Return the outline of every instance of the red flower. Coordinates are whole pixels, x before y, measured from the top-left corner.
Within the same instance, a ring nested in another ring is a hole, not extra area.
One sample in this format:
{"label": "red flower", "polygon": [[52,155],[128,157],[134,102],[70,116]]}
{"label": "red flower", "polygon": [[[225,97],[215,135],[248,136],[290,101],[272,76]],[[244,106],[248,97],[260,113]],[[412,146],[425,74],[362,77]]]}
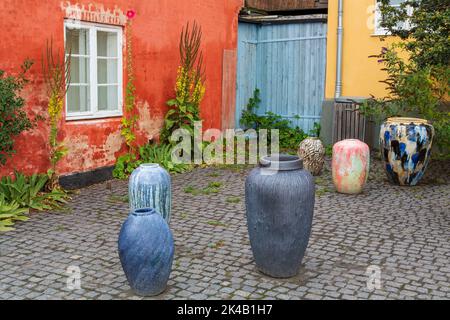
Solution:
{"label": "red flower", "polygon": [[136,13],[134,10],[128,10],[126,14],[129,19],[133,19],[135,17]]}

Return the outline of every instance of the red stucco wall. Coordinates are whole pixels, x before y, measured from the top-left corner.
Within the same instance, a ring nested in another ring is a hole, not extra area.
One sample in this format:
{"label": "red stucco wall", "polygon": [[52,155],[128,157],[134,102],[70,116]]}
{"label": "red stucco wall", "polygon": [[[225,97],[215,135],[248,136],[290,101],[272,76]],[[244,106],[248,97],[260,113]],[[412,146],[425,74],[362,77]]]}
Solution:
{"label": "red stucco wall", "polygon": [[[221,128],[222,92],[222,62],[224,50],[236,50],[237,40],[238,12],[244,0],[99,0],[95,1],[25,0],[1,0],[0,5],[0,28],[1,32],[0,51],[0,68],[10,73],[18,73],[22,62],[28,57],[36,61],[29,75],[31,81],[23,92],[28,113],[46,115],[46,100],[41,71],[41,59],[47,39],[53,38],[55,48],[63,49],[63,19],[77,8],[84,9],[84,20],[97,19],[110,13],[116,17],[123,18],[128,9],[133,9],[138,13],[133,20],[133,54],[135,70],[137,103],[140,117],[138,137],[141,143],[158,136],[166,109],[165,101],[172,97],[179,57],[178,45],[181,28],[186,22],[196,20],[200,23],[203,29],[203,49],[205,56],[207,87],[206,95],[201,107],[201,113],[206,128]],[[117,156],[124,152],[123,140],[120,135],[120,118],[61,122],[61,138],[69,149],[69,155],[59,164],[59,173],[64,174],[86,171],[105,166],[113,165]],[[17,153],[0,170],[0,176],[10,174],[14,168],[29,173],[46,172],[49,166],[48,155],[48,128],[42,121],[37,128],[18,137],[15,146]]]}

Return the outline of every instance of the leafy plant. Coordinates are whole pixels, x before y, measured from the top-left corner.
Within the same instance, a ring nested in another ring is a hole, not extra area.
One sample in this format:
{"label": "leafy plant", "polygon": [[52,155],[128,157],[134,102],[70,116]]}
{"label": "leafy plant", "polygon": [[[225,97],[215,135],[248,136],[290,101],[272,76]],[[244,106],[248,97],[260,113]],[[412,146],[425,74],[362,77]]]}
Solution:
{"label": "leafy plant", "polygon": [[173,147],[170,145],[147,144],[139,148],[139,159],[133,155],[127,154],[118,158],[113,174],[114,177],[120,179],[125,179],[140,165],[146,163],[157,163],[171,173],[182,173],[187,171],[191,168],[190,165],[175,163],[172,160],[172,153]]}
{"label": "leafy plant", "polygon": [[217,172],[214,172],[208,175],[210,177],[220,177],[221,175],[221,174]]}
{"label": "leafy plant", "polygon": [[126,179],[133,171],[135,169],[138,167],[137,157],[133,154],[129,153],[126,154],[121,156],[117,159],[115,167],[113,171],[113,177],[117,178],[118,179]]}
{"label": "leafy plant", "polygon": [[239,197],[228,197],[226,200],[227,204],[228,203],[236,204],[241,202],[241,198]]}
{"label": "leafy plant", "polygon": [[42,61],[42,67],[44,78],[47,88],[49,122],[50,128],[49,140],[50,150],[50,161],[51,167],[48,171],[49,180],[47,186],[49,190],[60,189],[58,181],[57,170],[57,163],[67,154],[68,150],[58,139],[58,128],[62,115],[64,100],[70,81],[70,75],[71,53],[66,57],[61,57],[54,52],[52,39],[47,45],[45,55]]}
{"label": "leafy plant", "polygon": [[[271,130],[279,130],[280,148],[290,150],[297,149],[300,142],[307,138],[307,134],[297,126],[293,127],[292,121],[274,113],[269,111],[263,115],[259,115],[256,113],[260,106],[261,101],[260,96],[260,89],[255,89],[253,97],[249,101],[246,109],[242,112],[241,123],[246,129],[255,129],[258,133],[262,129],[267,129],[269,140],[271,135]],[[295,116],[294,119],[299,119],[299,116]]]}
{"label": "leafy plant", "polygon": [[[419,116],[431,121],[436,130],[437,136],[436,143],[444,150],[450,150],[450,114],[447,100],[450,94],[450,47],[447,36],[450,32],[450,7],[441,0],[407,0],[398,7],[391,7],[387,0],[382,0],[380,8],[383,17],[381,26],[387,29],[391,35],[398,36],[400,40],[392,45],[383,48],[380,54],[372,56],[385,65],[383,69],[388,75],[387,80],[380,81],[387,86],[388,96],[377,99],[373,96],[362,104],[361,109],[365,114],[379,121],[391,116]],[[409,28],[400,28],[398,26],[408,24]],[[412,13],[408,14],[408,7],[413,7]]]}
{"label": "leafy plant", "polygon": [[189,165],[185,164],[174,163],[172,160],[172,145],[166,145],[148,144],[141,147],[139,151],[140,155],[140,159],[138,162],[139,164],[144,163],[156,163],[160,165],[164,168],[171,173],[182,173],[188,171],[190,167]]}
{"label": "leafy plant", "polygon": [[15,153],[14,144],[14,139],[23,132],[32,129],[34,126],[35,122],[29,118],[27,114],[23,109],[25,101],[20,95],[20,93],[24,87],[29,81],[25,76],[26,74],[33,64],[32,60],[26,60],[21,67],[21,73],[17,76],[5,76],[5,71],[0,70],[0,164],[3,165],[10,156]]}
{"label": "leafy plant", "polygon": [[[450,25],[450,6],[448,0],[407,0],[402,2],[400,6],[394,7],[390,5],[390,0],[380,0],[380,10],[382,15],[381,26],[387,30],[389,35],[395,36],[399,38],[409,56],[409,60],[420,69],[431,66],[448,66],[450,59],[450,47],[449,43]],[[402,27],[405,23],[409,26],[405,28]],[[412,11],[407,9],[412,7]]]}
{"label": "leafy plant", "polygon": [[325,153],[327,157],[332,157],[333,151],[333,145],[331,144],[327,145],[326,145],[325,149]]}
{"label": "leafy plant", "polygon": [[192,186],[187,186],[184,190],[184,192],[190,194],[197,195],[201,194],[201,190],[199,190]]}
{"label": "leafy plant", "polygon": [[13,226],[15,221],[26,221],[29,219],[26,215],[29,210],[25,208],[20,208],[20,205],[15,202],[7,202],[3,194],[0,194],[0,232],[10,231],[14,230]]}
{"label": "leafy plant", "polygon": [[250,98],[246,107],[247,108],[243,110],[240,122],[244,127],[248,128],[252,128],[256,129],[257,124],[258,126],[258,121],[259,119],[256,113],[259,108],[262,101],[260,98],[260,89],[256,88],[253,93],[253,97]]}
{"label": "leafy plant", "polygon": [[221,189],[222,183],[220,182],[210,182],[207,187],[202,190],[202,193],[206,195],[212,194],[216,194],[220,192],[220,187]]}
{"label": "leafy plant", "polygon": [[205,187],[201,189],[198,189],[192,186],[187,186],[184,190],[185,193],[191,194],[195,196],[202,195],[207,195],[216,194],[220,192],[220,188],[222,187],[222,183],[220,182],[211,182]]}
{"label": "leafy plant", "polygon": [[46,175],[41,175],[35,174],[29,177],[26,176],[18,172],[15,172],[15,178],[7,177],[3,177],[0,181],[0,192],[3,196],[4,200],[9,203],[17,203],[22,208],[27,208],[41,211],[55,209],[60,209],[62,204],[67,203],[68,195],[63,191],[57,190],[55,189],[47,193],[43,192],[45,186],[50,178]]}
{"label": "leafy plant", "polygon": [[195,21],[191,29],[189,22],[183,29],[181,34],[179,47],[180,51],[181,65],[178,70],[178,72],[175,89],[175,98],[167,102],[169,109],[165,117],[164,125],[160,136],[160,140],[162,144],[174,143],[174,141],[170,141],[173,132],[179,129],[184,129],[188,131],[193,135],[194,129],[194,123],[201,120],[200,115],[199,106],[205,94],[205,82],[203,62],[203,55],[200,49],[201,45],[202,31]]}
{"label": "leafy plant", "polygon": [[313,137],[320,137],[321,131],[322,127],[321,129],[321,124],[319,123],[314,123],[314,127],[313,128],[310,132],[310,136]]}
{"label": "leafy plant", "polygon": [[222,187],[223,184],[222,183],[217,181],[214,181],[210,183],[209,182],[208,187],[213,188],[218,188]]}

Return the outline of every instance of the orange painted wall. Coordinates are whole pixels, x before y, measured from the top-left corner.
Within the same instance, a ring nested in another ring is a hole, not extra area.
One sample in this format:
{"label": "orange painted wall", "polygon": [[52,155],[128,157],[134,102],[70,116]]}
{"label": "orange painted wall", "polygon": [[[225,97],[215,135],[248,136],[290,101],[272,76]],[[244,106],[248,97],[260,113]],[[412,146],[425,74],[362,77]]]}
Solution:
{"label": "orange painted wall", "polygon": [[[221,128],[222,90],[222,62],[224,50],[236,50],[237,43],[238,14],[244,0],[106,0],[88,1],[83,0],[71,1],[49,0],[1,0],[0,5],[0,29],[2,33],[0,44],[0,68],[11,74],[18,73],[22,62],[28,57],[36,61],[29,75],[31,81],[23,92],[28,112],[32,115],[39,114],[46,116],[46,99],[41,70],[41,59],[47,39],[53,36],[54,46],[62,51],[64,32],[63,23],[68,11],[64,8],[77,5],[95,13],[110,11],[123,17],[127,10],[133,9],[138,13],[133,20],[133,55],[135,70],[137,103],[140,116],[138,134],[139,142],[143,143],[158,136],[166,109],[165,101],[173,96],[177,67],[179,63],[178,43],[181,29],[186,22],[196,20],[203,27],[203,47],[206,69],[206,95],[201,107],[201,113],[206,128]],[[69,149],[69,154],[59,165],[59,174],[65,174],[86,171],[105,166],[113,165],[117,156],[124,152],[124,145],[120,133],[120,118],[62,122],[60,137]],[[0,176],[9,174],[15,169],[29,173],[46,172],[49,167],[48,154],[48,127],[41,121],[37,128],[18,137],[15,146],[17,154],[7,162],[6,166],[0,167]]]}

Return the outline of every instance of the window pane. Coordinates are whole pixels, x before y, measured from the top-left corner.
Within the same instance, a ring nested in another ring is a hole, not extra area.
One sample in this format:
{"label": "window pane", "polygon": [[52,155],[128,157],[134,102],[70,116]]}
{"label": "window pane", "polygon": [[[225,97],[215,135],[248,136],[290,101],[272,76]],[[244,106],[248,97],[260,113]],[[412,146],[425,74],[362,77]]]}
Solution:
{"label": "window pane", "polygon": [[70,51],[72,54],[83,55],[89,55],[89,31],[86,29],[76,29],[66,28],[66,51],[67,55]]}
{"label": "window pane", "polygon": [[89,58],[72,57],[71,60],[71,67],[70,82],[73,83],[79,84],[80,83],[85,84],[89,83]]}
{"label": "window pane", "polygon": [[392,5],[399,5],[404,2],[406,1],[404,0],[390,0],[389,4]]}
{"label": "window pane", "polygon": [[98,89],[98,110],[101,111],[116,111],[119,109],[118,106],[118,88],[117,84],[112,86],[99,86]]}
{"label": "window pane", "polygon": [[117,74],[118,70],[118,63],[117,59],[98,59],[98,68],[97,72],[98,74],[98,78],[97,80],[99,84],[113,84],[118,83],[118,78]]}
{"label": "window pane", "polygon": [[99,31],[97,33],[97,55],[100,57],[117,57],[117,33],[113,32],[109,32]]}
{"label": "window pane", "polygon": [[89,86],[70,86],[68,90],[67,97],[67,108],[69,113],[80,112],[85,112],[90,110],[89,103]]}

